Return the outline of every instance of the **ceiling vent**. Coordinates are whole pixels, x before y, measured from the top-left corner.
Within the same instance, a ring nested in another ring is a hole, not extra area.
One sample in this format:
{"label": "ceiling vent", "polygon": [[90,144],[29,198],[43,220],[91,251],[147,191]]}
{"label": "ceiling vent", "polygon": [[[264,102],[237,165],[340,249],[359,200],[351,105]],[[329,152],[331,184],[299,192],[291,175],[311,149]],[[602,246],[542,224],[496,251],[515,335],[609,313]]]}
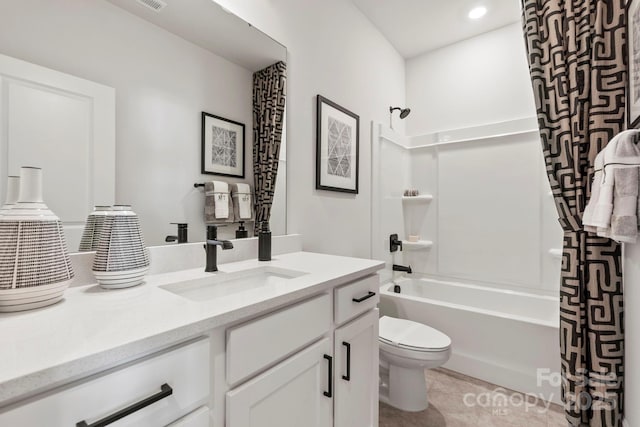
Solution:
{"label": "ceiling vent", "polygon": [[158,13],[168,5],[164,2],[160,0],[136,0],[137,2],[143,6],[148,8]]}

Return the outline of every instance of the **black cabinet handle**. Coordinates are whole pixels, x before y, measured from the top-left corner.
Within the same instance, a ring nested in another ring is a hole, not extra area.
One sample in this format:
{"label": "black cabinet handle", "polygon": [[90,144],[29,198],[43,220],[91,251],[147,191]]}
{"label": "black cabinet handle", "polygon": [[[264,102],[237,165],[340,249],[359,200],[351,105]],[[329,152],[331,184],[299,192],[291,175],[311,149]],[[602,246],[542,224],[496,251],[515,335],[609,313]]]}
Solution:
{"label": "black cabinet handle", "polygon": [[75,427],[101,427],[109,425],[148,406],[173,394],[173,389],[166,383],[161,386],[161,391],[149,397],[131,405],[102,419],[91,424],[89,424],[84,420],[77,423]]}
{"label": "black cabinet handle", "polygon": [[343,340],[342,345],[346,347],[346,356],[347,360],[346,371],[346,375],[343,375],[342,378],[343,380],[350,381],[351,361],[351,347],[350,343],[344,341]]}
{"label": "black cabinet handle", "polygon": [[330,356],[325,354],[324,357],[328,362],[328,391],[323,392],[324,396],[331,398],[333,394],[332,388],[333,366],[333,358]]}
{"label": "black cabinet handle", "polygon": [[376,293],[371,291],[369,291],[368,294],[362,297],[358,298],[353,298],[352,301],[358,303],[360,303],[376,295]]}

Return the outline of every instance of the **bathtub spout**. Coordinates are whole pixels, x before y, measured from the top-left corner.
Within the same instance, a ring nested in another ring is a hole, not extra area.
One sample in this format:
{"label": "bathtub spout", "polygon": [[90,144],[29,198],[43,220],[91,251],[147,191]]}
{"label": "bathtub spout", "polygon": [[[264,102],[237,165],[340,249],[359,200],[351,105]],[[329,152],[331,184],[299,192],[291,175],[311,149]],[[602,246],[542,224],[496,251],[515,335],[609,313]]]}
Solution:
{"label": "bathtub spout", "polygon": [[392,269],[394,271],[407,272],[405,273],[411,274],[412,272],[411,266],[405,266],[393,264]]}

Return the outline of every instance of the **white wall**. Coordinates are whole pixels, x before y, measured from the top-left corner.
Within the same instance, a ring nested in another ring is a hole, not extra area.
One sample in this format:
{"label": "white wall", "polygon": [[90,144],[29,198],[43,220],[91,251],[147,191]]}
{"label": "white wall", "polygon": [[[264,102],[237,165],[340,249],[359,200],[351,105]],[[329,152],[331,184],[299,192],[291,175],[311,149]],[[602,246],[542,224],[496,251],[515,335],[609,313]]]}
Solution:
{"label": "white wall", "polygon": [[638,307],[640,303],[640,262],[640,243],[632,245],[625,243],[624,252],[624,278],[625,320],[625,405],[626,427],[640,426],[640,389],[640,311]]}
{"label": "white wall", "polygon": [[[204,198],[201,190],[193,189],[193,183],[205,179],[200,173],[201,110],[245,123],[246,129],[246,164],[247,180],[252,183],[252,73],[126,12],[103,0],[67,0],[54,2],[46,0],[21,0],[20,2],[0,2],[0,53],[15,57],[116,88],[116,202],[131,204],[140,216],[147,245],[161,244],[166,234],[175,234],[176,230],[169,222],[189,222],[191,241],[202,240],[205,236],[203,217]],[[233,233],[233,227],[228,227],[227,233]]]}
{"label": "white wall", "polygon": [[[371,153],[370,124],[372,120],[388,123],[388,109],[390,105],[405,105],[405,71],[404,60],[349,0],[283,0],[275,1],[253,0],[216,0],[222,5],[287,46],[289,74],[287,108],[288,132],[288,232],[303,234],[305,250],[365,257],[370,257],[371,193]],[[318,93],[360,115],[360,188],[357,196],[315,190],[315,98]],[[397,123],[396,130],[403,131],[403,123]]]}
{"label": "white wall", "polygon": [[526,58],[526,51],[520,24],[516,23],[408,60],[406,65],[407,105],[413,110],[407,119],[407,135],[417,135],[451,129],[464,128],[526,117],[535,116],[535,107]]}

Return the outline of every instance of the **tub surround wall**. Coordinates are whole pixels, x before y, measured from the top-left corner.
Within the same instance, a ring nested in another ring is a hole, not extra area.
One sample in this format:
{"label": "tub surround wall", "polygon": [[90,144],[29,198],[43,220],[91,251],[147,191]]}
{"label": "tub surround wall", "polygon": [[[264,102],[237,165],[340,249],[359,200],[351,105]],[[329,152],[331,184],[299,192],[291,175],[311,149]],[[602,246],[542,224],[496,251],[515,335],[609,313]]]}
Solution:
{"label": "tub surround wall", "polygon": [[[485,284],[499,288],[526,290],[556,296],[559,283],[560,257],[549,251],[562,249],[562,236],[546,176],[534,118],[506,122],[404,138],[381,124],[374,140],[374,179],[380,194],[374,194],[373,256],[389,263],[411,265],[413,271],[446,280]],[[388,236],[392,231],[405,240],[409,234],[419,235],[421,239],[433,241],[433,246],[425,250],[406,250],[392,254],[388,251]],[[422,203],[409,203],[401,199],[403,188],[418,188],[422,194],[433,194],[433,200]]]}
{"label": "tub surround wall", "polygon": [[398,234],[400,239],[406,239],[405,227],[404,206],[402,202],[403,191],[411,187],[410,153],[405,147],[409,144],[409,139],[383,125],[372,123],[372,133],[373,137],[372,150],[372,182],[374,190],[372,194],[372,258],[385,261],[389,270],[396,257],[389,251],[389,235]]}

